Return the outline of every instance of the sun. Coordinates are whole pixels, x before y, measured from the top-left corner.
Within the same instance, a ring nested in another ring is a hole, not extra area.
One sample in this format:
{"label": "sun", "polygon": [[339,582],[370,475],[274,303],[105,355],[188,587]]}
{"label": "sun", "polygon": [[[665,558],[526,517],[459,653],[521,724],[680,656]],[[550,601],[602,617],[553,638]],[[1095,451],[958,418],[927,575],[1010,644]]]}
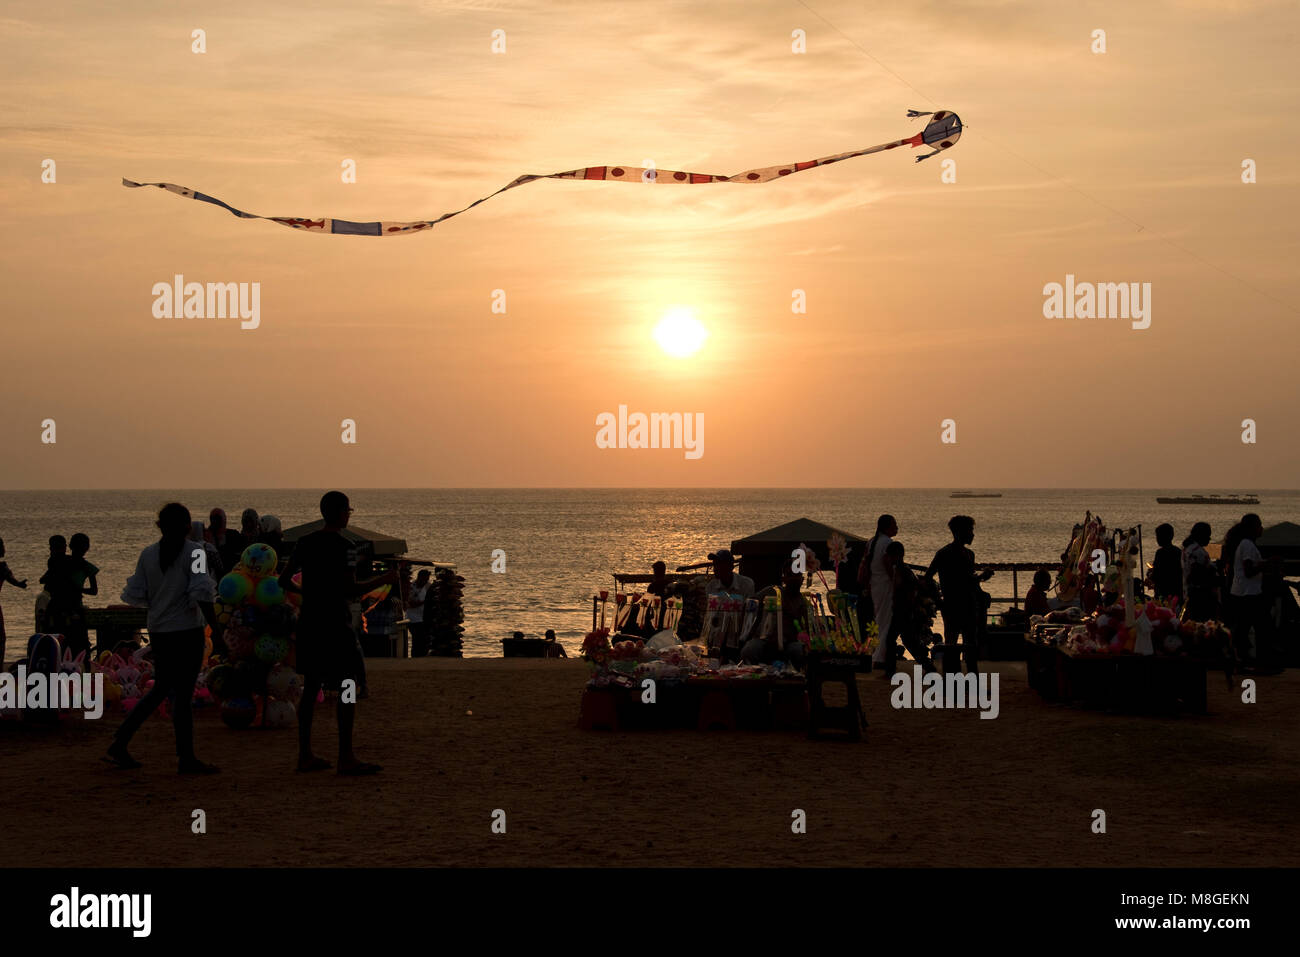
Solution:
{"label": "sun", "polygon": [[695,354],[703,345],[710,332],[697,320],[690,309],[682,307],[670,309],[662,318],[653,331],[653,336],[665,353],[676,358],[684,358]]}

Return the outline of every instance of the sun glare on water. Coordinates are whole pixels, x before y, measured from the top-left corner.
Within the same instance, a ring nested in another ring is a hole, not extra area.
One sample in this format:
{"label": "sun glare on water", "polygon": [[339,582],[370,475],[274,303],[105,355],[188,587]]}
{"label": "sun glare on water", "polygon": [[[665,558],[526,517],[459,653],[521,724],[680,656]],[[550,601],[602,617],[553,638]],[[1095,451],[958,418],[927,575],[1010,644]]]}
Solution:
{"label": "sun glare on water", "polygon": [[674,308],[665,314],[655,328],[653,334],[655,339],[666,354],[678,358],[683,358],[693,355],[701,348],[709,334],[704,325],[697,320],[691,310],[686,308]]}

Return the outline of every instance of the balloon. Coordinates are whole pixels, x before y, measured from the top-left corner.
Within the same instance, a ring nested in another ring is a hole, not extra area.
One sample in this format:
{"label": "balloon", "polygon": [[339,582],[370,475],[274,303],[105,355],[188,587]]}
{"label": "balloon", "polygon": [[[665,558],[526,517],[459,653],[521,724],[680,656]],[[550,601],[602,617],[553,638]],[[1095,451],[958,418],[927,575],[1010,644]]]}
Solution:
{"label": "balloon", "polygon": [[229,605],[236,606],[242,604],[251,596],[254,586],[253,581],[245,574],[237,570],[229,573],[222,578],[218,585],[218,592],[224,603]]}
{"label": "balloon", "polygon": [[232,699],[222,704],[221,711],[222,721],[228,726],[235,729],[243,729],[249,727],[255,719],[256,709],[254,702],[250,699],[241,697]]}
{"label": "balloon", "polygon": [[266,544],[257,543],[247,546],[241,556],[241,566],[253,576],[258,578],[269,575],[274,571],[278,560],[275,550]]}
{"label": "balloon", "polygon": [[285,602],[286,596],[277,579],[273,577],[267,577],[259,581],[255,587],[253,599],[256,604],[264,608],[268,608],[279,605]]}

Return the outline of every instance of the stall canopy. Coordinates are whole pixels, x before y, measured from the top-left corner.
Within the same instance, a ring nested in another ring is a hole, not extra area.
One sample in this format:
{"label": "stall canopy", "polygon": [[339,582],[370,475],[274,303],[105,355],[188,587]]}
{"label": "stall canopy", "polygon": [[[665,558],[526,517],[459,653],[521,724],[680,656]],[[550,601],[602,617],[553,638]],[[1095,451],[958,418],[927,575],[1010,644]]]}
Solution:
{"label": "stall canopy", "polygon": [[759,589],[778,583],[783,566],[791,560],[792,552],[802,543],[815,552],[829,581],[833,573],[833,563],[829,560],[828,540],[837,534],[843,537],[854,555],[859,554],[867,539],[804,517],[732,542],[731,551],[739,558],[739,572],[753,579]]}
{"label": "stall canopy", "polygon": [[1282,522],[1267,528],[1255,543],[1261,550],[1265,548],[1272,548],[1292,550],[1300,550],[1300,525],[1290,522]]}
{"label": "stall canopy", "polygon": [[[407,544],[405,540],[363,528],[351,525],[340,532],[344,537],[360,546],[365,547],[374,558],[394,557],[404,554],[407,550]],[[324,526],[323,519],[293,527],[283,531],[283,538],[286,543],[293,544],[306,535],[321,530]]]}
{"label": "stall canopy", "polygon": [[1286,576],[1300,575],[1300,525],[1290,522],[1282,522],[1268,528],[1255,542],[1264,558],[1279,558],[1283,560],[1282,573]]}

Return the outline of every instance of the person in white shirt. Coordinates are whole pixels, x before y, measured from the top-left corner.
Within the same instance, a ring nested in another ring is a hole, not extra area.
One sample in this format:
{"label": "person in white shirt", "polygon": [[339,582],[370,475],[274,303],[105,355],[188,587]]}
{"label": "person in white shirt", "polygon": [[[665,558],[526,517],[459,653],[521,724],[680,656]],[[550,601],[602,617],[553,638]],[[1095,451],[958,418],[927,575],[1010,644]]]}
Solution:
{"label": "person in white shirt", "polygon": [[424,608],[429,588],[430,574],[429,569],[421,569],[418,574],[408,596],[406,611],[406,617],[410,625],[412,657],[427,656],[429,651],[428,632],[424,616]]}
{"label": "person in white shirt", "polygon": [[753,579],[734,572],[735,564],[733,554],[727,549],[721,549],[707,557],[713,562],[713,575],[706,584],[706,592],[709,596],[723,594],[737,595],[747,599],[753,597],[755,590]]}
{"label": "person in white shirt", "polygon": [[[892,515],[884,514],[878,517],[876,533],[868,542],[859,572],[859,581],[865,590],[869,587],[878,630],[878,643],[873,655],[873,664],[882,665],[886,662],[886,641],[891,623],[894,587],[890,569],[886,565],[885,556],[886,550],[898,533],[898,524]],[[859,623],[865,626],[865,621]]]}
{"label": "person in white shirt", "polygon": [[[1257,667],[1272,669],[1279,663],[1274,658],[1272,645],[1273,627],[1271,612],[1271,597],[1264,594],[1264,572],[1268,566],[1254,541],[1263,533],[1262,521],[1257,514],[1244,515],[1240,525],[1241,538],[1232,556],[1233,567],[1231,617],[1228,628],[1240,656],[1251,659]],[[1252,628],[1254,632],[1254,655],[1242,655],[1250,646],[1248,639]]]}
{"label": "person in white shirt", "polygon": [[216,625],[214,606],[216,583],[206,570],[207,564],[203,542],[190,541],[191,517],[187,507],[172,502],[161,509],[156,523],[163,537],[144,549],[121,595],[123,602],[148,609],[147,624],[155,669],[153,688],[137,703],[115,735],[104,760],[121,768],[138,768],[142,765],[129,754],[128,745],[135,732],[162,702],[173,694],[175,698],[173,719],[179,774],[213,774],[219,769],[198,759],[194,754],[192,705],[195,683],[202,664],[205,641],[204,624]]}

